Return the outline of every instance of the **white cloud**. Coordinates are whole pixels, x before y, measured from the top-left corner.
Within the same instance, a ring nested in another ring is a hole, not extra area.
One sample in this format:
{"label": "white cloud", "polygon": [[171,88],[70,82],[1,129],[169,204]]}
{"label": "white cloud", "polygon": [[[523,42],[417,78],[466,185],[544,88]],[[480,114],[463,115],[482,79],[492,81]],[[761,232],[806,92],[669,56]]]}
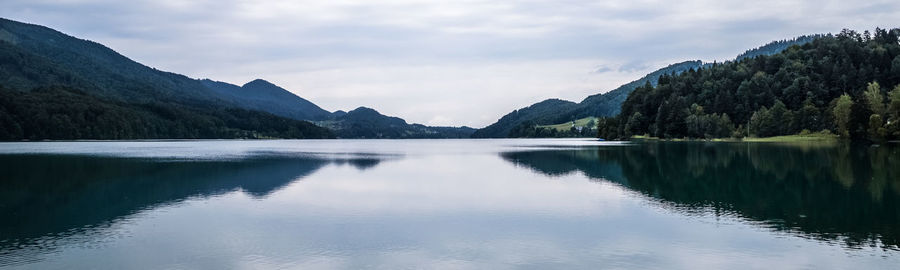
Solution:
{"label": "white cloud", "polygon": [[[138,61],[157,68],[200,78],[206,77],[240,84],[255,78],[266,78],[332,110],[366,106],[416,122],[431,124],[485,126],[511,110],[546,98],[557,97],[578,101],[588,95],[609,90],[667,64],[691,59],[724,60],[769,41],[816,33],[835,32],[843,28],[864,29],[887,27],[900,16],[900,4],[895,1],[869,1],[861,4],[842,1],[578,1],[538,1],[504,2],[481,0],[453,1],[262,1],[227,0],[219,1],[7,0],[0,15],[7,18],[49,26],[75,36],[98,41]],[[598,67],[607,67],[610,71],[597,74]]]}

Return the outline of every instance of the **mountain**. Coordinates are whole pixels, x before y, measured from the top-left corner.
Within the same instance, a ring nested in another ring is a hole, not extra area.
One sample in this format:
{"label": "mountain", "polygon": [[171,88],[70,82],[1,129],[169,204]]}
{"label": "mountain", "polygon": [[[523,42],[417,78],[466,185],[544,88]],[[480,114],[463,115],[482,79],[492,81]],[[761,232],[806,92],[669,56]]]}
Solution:
{"label": "mountain", "polygon": [[179,74],[160,71],[140,64],[98,43],[69,36],[46,27],[22,23],[0,18],[0,39],[3,43],[4,68],[0,76],[0,82],[12,89],[31,89],[44,86],[63,85],[79,88],[89,94],[111,100],[132,102],[171,101],[188,104],[202,103],[219,105],[226,102],[216,98],[215,94],[198,81]]}
{"label": "mountain", "polygon": [[706,65],[702,61],[698,60],[686,61],[670,65],[652,72],[637,80],[628,83],[608,92],[589,96],[579,103],[575,110],[568,115],[564,115],[563,118],[576,119],[591,116],[611,116],[616,115],[620,112],[621,104],[634,89],[645,84],[656,85],[659,77],[665,74],[678,74],[691,69],[698,69]]}
{"label": "mountain", "polygon": [[163,138],[325,138],[333,136],[331,132],[308,122],[276,116],[269,113],[253,110],[251,106],[243,106],[240,100],[222,95],[207,87],[200,81],[182,75],[156,70],[133,61],[100,44],[72,37],[46,27],[0,19],[0,133],[0,140],[41,139],[140,139]]}
{"label": "mountain", "polygon": [[[475,132],[472,137],[481,138],[500,138],[509,136],[511,130],[518,128],[522,125],[546,125],[557,124],[587,117],[606,117],[618,115],[622,104],[633,90],[648,83],[652,85],[656,85],[658,78],[663,75],[670,74],[679,74],[688,70],[711,66],[711,63],[704,63],[699,60],[692,60],[670,65],[652,72],[637,80],[628,83],[608,92],[589,96],[577,104],[570,102],[561,102],[557,99],[549,99],[525,108],[514,111],[504,116],[496,122]],[[775,41],[747,51],[736,57],[736,61],[746,58],[750,58],[762,55],[769,55],[777,53],[793,45],[800,45],[810,42],[822,35],[809,35],[787,40]],[[535,112],[535,109],[529,109],[539,104],[538,108],[547,114]],[[531,113],[522,115],[521,110],[525,110]]]}
{"label": "mountain", "polygon": [[267,113],[228,107],[215,108],[192,106],[175,103],[152,102],[139,104],[114,101],[96,97],[77,89],[60,86],[35,88],[28,91],[11,90],[0,85],[0,140],[87,139],[192,139],[215,138],[330,138],[334,136],[330,131],[307,122],[280,117]]}
{"label": "mountain", "polygon": [[682,73],[661,76],[657,86],[643,86],[634,90],[622,105],[622,113],[614,118],[601,119],[599,127],[604,138],[628,138],[633,135],[647,135],[663,138],[712,138],[749,136],[766,137],[821,132],[825,134],[837,133],[843,138],[878,142],[900,139],[900,28],[888,30],[878,28],[871,34],[845,30],[836,35],[822,36],[800,46],[792,46],[780,53],[749,58]]}
{"label": "mountain", "polygon": [[572,102],[559,99],[548,99],[517,110],[505,115],[495,123],[475,131],[472,135],[473,138],[497,138],[506,137],[513,128],[521,124],[526,123],[529,125],[540,124],[556,123],[557,116],[568,112],[574,109],[578,104]]}
{"label": "mountain", "polygon": [[332,119],[317,122],[322,126],[327,127],[335,131],[339,138],[393,138],[397,139],[408,138],[468,138],[475,130],[468,127],[432,127],[419,124],[409,124],[403,119],[396,117],[386,116],[373,109],[365,107],[360,107],[348,112],[338,111],[334,113]]}
{"label": "mountain", "polygon": [[[79,88],[92,95],[113,100],[133,102],[170,101],[189,104],[226,105],[245,109],[262,111],[299,120],[309,120],[321,118],[331,114],[316,105],[264,80],[255,80],[241,87],[211,80],[197,80],[178,74],[156,70],[136,62],[100,44],[91,41],[75,38],[45,27],[21,23],[0,18],[0,39],[10,46],[4,48],[5,54],[16,54],[20,56],[33,56],[26,59],[28,63],[19,63],[19,66],[31,66],[21,69],[9,69],[27,73],[19,76],[4,76],[2,82],[12,89],[30,89],[41,86],[66,85]],[[48,64],[54,65],[59,68],[42,68]],[[52,73],[42,72],[50,69]]]}
{"label": "mountain", "polygon": [[280,116],[300,120],[321,120],[326,118],[332,114],[322,109],[317,105],[265,80],[257,79],[240,86],[234,85],[227,83],[205,79],[200,82],[208,88],[212,90],[221,97],[242,104],[242,107],[254,110],[265,111]]}
{"label": "mountain", "polygon": [[[39,139],[116,139],[175,138],[330,138],[336,133],[345,138],[467,138],[475,130],[467,127],[433,127],[407,123],[402,119],[383,115],[372,109],[362,108],[349,112],[328,112],[315,104],[265,80],[257,79],[240,86],[208,79],[198,80],[178,74],[156,70],[134,61],[98,43],[69,36],[46,27],[0,19],[0,128],[0,140]],[[323,127],[335,129],[333,133]]]}
{"label": "mountain", "polygon": [[268,112],[281,116],[301,120],[308,120],[334,131],[339,138],[390,138],[394,139],[409,138],[468,138],[475,130],[468,127],[434,127],[417,124],[409,124],[401,118],[383,115],[373,109],[365,107],[360,107],[349,112],[339,110],[332,113],[324,110],[313,103],[295,95],[283,88],[261,79],[257,79],[240,86],[205,79],[201,81],[205,86],[219,94],[241,102],[245,107]]}
{"label": "mountain", "polygon": [[626,98],[628,94],[636,88],[647,83],[655,84],[659,76],[663,74],[678,73],[691,69],[703,67],[702,61],[696,60],[673,64],[655,71],[639,79],[602,94],[591,95],[578,103],[557,99],[548,99],[532,105],[512,112],[504,116],[493,124],[478,130],[473,134],[473,138],[503,138],[508,136],[512,130],[522,125],[545,125],[561,123],[592,116],[610,116],[618,114],[621,104]]}
{"label": "mountain", "polygon": [[810,42],[816,39],[825,36],[818,34],[816,35],[805,35],[801,36],[788,40],[774,41],[760,47],[748,50],[745,52],[737,56],[734,61],[740,61],[747,58],[753,58],[758,56],[769,55],[777,54],[794,45],[802,45]]}

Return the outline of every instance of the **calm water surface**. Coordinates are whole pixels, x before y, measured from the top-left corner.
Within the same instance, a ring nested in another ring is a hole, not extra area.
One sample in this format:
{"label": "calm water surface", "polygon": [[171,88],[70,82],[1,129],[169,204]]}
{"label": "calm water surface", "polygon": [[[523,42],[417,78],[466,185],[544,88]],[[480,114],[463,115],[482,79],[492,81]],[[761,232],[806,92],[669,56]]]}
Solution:
{"label": "calm water surface", "polygon": [[840,144],[648,143],[630,144],[575,140],[282,140],[274,141],[55,142],[0,143],[0,269],[252,269],[439,268],[504,269],[508,268],[779,269],[898,269],[900,257],[900,150],[895,146],[868,147]]}

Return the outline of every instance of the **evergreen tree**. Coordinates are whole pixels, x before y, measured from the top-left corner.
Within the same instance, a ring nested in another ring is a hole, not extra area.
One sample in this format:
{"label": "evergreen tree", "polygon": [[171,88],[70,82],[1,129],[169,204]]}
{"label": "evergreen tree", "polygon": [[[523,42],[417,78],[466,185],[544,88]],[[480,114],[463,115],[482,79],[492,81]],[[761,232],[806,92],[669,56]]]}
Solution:
{"label": "evergreen tree", "polygon": [[809,98],[798,111],[795,116],[796,128],[800,130],[804,130],[813,131],[823,129],[822,120],[819,109],[815,107]]}
{"label": "evergreen tree", "polygon": [[628,120],[625,126],[625,136],[639,135],[643,133],[640,133],[645,130],[644,126],[645,124],[645,120],[641,112],[635,112]]}
{"label": "evergreen tree", "polygon": [[792,128],[794,119],[793,118],[793,114],[791,111],[787,110],[786,105],[779,100],[776,100],[775,103],[769,111],[770,116],[769,120],[771,121],[767,125],[768,130],[766,136],[772,136],[785,135],[793,133],[795,131]]}

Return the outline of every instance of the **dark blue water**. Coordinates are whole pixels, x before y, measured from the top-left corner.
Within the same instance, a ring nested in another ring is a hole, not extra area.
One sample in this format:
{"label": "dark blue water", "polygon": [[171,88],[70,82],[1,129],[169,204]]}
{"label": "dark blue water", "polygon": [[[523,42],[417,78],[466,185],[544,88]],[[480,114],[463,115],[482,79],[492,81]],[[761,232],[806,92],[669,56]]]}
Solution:
{"label": "dark blue water", "polygon": [[788,269],[894,269],[900,263],[900,150],[894,146],[871,147],[842,144],[645,143],[637,144],[603,143],[587,140],[362,140],[284,141],[55,142],[0,143],[0,268],[43,269],[231,269],[462,268],[485,269],[525,268]]}

